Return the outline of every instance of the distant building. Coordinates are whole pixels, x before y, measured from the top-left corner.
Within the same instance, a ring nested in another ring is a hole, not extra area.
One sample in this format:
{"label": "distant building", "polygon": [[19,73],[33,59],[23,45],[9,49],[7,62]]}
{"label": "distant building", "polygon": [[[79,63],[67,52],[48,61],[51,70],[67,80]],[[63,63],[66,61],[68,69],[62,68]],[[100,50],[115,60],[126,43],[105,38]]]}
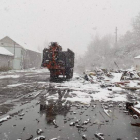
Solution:
{"label": "distant building", "polygon": [[4,47],[6,49],[14,55],[13,66],[12,65],[13,69],[19,70],[22,69],[26,69],[36,67],[34,68],[39,68],[41,64],[42,54],[41,52],[31,49],[26,47],[26,43],[25,42],[22,46],[21,43],[15,41],[10,38],[10,37],[7,36],[5,37],[4,38],[0,40],[0,46]]}
{"label": "distant building", "polygon": [[140,55],[133,58],[136,60],[134,61],[136,69],[139,70],[140,70]]}
{"label": "distant building", "polygon": [[13,64],[14,54],[13,54],[6,49],[0,46],[0,71],[9,70],[9,69],[13,69]]}

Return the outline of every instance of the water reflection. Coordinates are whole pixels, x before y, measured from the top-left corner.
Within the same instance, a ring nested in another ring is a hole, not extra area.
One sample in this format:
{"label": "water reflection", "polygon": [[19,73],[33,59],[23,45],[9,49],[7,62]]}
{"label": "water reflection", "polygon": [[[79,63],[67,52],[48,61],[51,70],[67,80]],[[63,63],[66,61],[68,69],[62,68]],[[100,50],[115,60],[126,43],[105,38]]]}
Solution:
{"label": "water reflection", "polygon": [[66,116],[69,111],[71,107],[70,104],[72,103],[68,102],[67,102],[63,100],[62,102],[62,97],[64,93],[63,92],[59,92],[58,90],[58,96],[59,94],[58,100],[54,101],[55,100],[51,99],[46,102],[45,99],[44,100],[42,96],[40,99],[40,113],[45,113],[46,117],[45,118],[48,125],[51,125],[55,123],[53,122],[56,118],[57,115],[61,115]]}

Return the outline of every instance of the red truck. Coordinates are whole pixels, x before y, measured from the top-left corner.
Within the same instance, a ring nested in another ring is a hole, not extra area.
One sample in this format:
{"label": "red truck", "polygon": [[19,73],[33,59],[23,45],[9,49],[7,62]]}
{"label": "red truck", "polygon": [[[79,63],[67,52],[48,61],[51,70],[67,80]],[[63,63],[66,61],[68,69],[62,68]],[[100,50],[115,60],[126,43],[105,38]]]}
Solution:
{"label": "red truck", "polygon": [[74,52],[69,49],[66,51],[62,51],[62,47],[56,42],[51,42],[49,48],[44,48],[43,53],[42,67],[45,67],[49,69],[50,73],[50,78],[52,79],[56,79],[61,75],[67,79],[69,79],[73,77],[74,60],[74,54],[75,56]]}

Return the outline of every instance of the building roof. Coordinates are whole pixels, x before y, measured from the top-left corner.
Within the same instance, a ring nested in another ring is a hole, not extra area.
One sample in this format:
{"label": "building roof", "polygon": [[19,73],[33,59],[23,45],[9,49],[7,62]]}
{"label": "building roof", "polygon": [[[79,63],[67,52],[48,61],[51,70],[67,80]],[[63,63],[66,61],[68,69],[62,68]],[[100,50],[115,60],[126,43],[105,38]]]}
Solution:
{"label": "building roof", "polygon": [[31,48],[31,45],[30,48],[28,44],[27,46],[27,44],[22,42],[18,40],[19,41],[15,41],[9,37],[7,36],[3,38],[0,40],[1,42],[5,41],[3,42],[13,43],[14,42],[16,46],[17,45],[18,45],[22,48],[26,50],[28,50],[39,53],[43,53],[34,48]]}
{"label": "building roof", "polygon": [[13,54],[3,47],[0,46],[0,55],[4,55],[13,56],[15,55]]}
{"label": "building roof", "polygon": [[140,59],[140,55],[139,55],[133,58],[137,59]]}

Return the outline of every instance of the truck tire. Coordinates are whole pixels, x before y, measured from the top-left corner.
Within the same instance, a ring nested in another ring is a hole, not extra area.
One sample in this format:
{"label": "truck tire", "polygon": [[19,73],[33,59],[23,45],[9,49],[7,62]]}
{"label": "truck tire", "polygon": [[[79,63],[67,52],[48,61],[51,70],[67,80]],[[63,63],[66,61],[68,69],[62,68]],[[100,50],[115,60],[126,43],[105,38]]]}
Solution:
{"label": "truck tire", "polygon": [[69,68],[66,70],[66,79],[71,79],[73,76],[73,69]]}
{"label": "truck tire", "polygon": [[73,76],[73,69],[71,69],[71,79]]}
{"label": "truck tire", "polygon": [[53,80],[54,78],[53,70],[50,70],[50,79]]}
{"label": "truck tire", "polygon": [[50,70],[50,79],[53,80],[58,79],[59,76],[57,75],[55,75],[56,70],[52,69],[54,70]]}

